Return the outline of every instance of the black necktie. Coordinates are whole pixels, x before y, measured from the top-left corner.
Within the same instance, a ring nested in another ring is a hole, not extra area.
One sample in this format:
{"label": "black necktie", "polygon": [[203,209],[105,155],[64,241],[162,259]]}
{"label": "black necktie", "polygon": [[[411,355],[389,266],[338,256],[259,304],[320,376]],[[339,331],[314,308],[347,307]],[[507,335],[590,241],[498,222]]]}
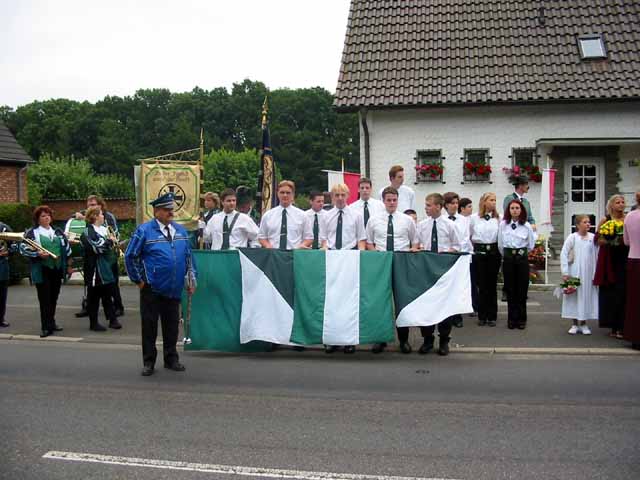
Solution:
{"label": "black necktie", "polygon": [[389,214],[388,219],[386,249],[388,251],[394,251],[394,237],[393,216]]}
{"label": "black necktie", "polygon": [[230,245],[230,232],[228,222],[228,217],[229,216],[225,215],[223,223],[223,238],[221,250],[225,250],[229,249]]}
{"label": "black necktie", "polygon": [[485,214],[487,215],[484,215],[484,219],[487,221],[488,221],[492,218],[491,217],[489,214]]}
{"label": "black necktie", "polygon": [[286,209],[283,208],[282,212],[281,225],[280,234],[279,249],[284,250],[286,250],[287,246],[287,222]]}
{"label": "black necktie", "polygon": [[319,229],[318,214],[316,213],[314,214],[313,235],[313,239],[312,248],[315,249],[319,249]]}
{"label": "black necktie", "polygon": [[431,235],[431,252],[433,252],[437,253],[438,251],[438,245],[437,226],[436,222],[434,219],[433,223]]}
{"label": "black necktie", "polygon": [[368,207],[368,201],[365,201],[364,204],[364,225],[366,228],[369,219],[370,217],[370,215]]}
{"label": "black necktie", "polygon": [[336,250],[341,250],[342,248],[342,237],[343,215],[343,210],[340,210],[339,213],[336,230],[335,247]]}
{"label": "black necktie", "polygon": [[453,221],[457,220],[456,219],[456,216],[454,215],[449,215],[449,217],[448,218]]}
{"label": "black necktie", "polygon": [[172,239],[170,230],[169,226],[165,226],[166,236],[167,240],[170,242],[172,242]]}
{"label": "black necktie", "polygon": [[517,228],[517,224],[516,223],[512,223],[511,226],[512,230],[515,230]]}

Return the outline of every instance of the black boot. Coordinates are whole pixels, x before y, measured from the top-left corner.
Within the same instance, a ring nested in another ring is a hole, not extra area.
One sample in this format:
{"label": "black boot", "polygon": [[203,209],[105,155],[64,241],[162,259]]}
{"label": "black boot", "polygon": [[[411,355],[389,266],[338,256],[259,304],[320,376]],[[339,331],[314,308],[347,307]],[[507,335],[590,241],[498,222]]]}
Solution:
{"label": "black boot", "polygon": [[441,339],[440,342],[439,346],[438,353],[440,356],[446,356],[448,355],[450,350],[449,347],[449,339],[445,340]]}

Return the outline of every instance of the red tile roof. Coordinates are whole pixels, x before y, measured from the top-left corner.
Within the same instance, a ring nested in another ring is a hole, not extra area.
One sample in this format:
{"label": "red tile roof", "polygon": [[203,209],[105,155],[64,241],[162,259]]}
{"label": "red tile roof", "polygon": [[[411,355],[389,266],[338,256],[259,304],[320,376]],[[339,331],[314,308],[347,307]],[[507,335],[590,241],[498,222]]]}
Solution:
{"label": "red tile roof", "polygon": [[[477,104],[551,102],[592,99],[640,99],[640,0],[548,0],[544,1],[498,0],[352,0],[340,72],[334,105],[341,110],[354,110],[362,107],[377,108],[458,104]],[[602,34],[608,54],[607,60],[581,60],[577,37],[586,34]]]}

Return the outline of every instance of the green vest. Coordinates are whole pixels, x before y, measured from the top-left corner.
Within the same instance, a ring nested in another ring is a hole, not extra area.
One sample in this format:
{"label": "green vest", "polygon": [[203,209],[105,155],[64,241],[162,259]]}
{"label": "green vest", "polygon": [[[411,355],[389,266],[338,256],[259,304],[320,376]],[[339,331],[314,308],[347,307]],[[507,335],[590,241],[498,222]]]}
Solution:
{"label": "green vest", "polygon": [[61,258],[62,254],[61,241],[59,237],[55,235],[53,240],[51,240],[47,237],[42,235],[39,237],[41,246],[58,257],[55,261],[52,257],[47,257],[42,259],[42,265],[52,269],[57,269],[61,268],[62,264],[62,260]]}

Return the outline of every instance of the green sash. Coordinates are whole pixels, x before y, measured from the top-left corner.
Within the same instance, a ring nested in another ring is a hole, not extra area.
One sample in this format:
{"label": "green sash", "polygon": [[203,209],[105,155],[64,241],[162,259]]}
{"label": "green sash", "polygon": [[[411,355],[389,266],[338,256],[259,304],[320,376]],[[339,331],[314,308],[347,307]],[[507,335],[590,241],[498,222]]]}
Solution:
{"label": "green sash", "polygon": [[41,235],[39,238],[41,246],[50,252],[56,255],[57,259],[55,260],[51,257],[47,257],[42,259],[42,265],[52,269],[57,269],[61,268],[62,264],[62,254],[61,241],[59,237],[55,234],[53,240],[51,240],[46,236]]}

